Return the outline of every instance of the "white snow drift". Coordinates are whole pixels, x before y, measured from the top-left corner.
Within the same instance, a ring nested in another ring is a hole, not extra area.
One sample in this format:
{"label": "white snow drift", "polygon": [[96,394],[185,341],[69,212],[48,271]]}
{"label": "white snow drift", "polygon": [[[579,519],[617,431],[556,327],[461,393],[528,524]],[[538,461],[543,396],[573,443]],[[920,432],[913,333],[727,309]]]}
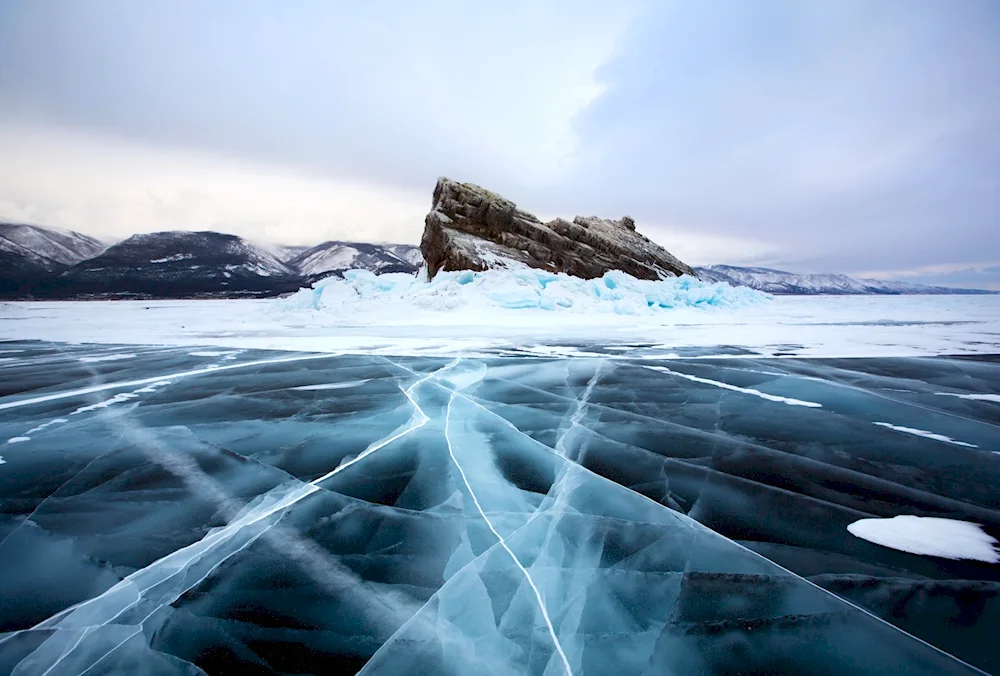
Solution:
{"label": "white snow drift", "polygon": [[[165,300],[85,302],[0,302],[0,340],[40,340],[73,343],[180,345],[206,353],[240,348],[395,355],[479,355],[514,349],[523,354],[585,356],[596,351],[622,358],[668,358],[686,355],[717,356],[872,357],[995,354],[1000,350],[1000,296],[778,296],[766,301],[753,292],[680,279],[608,287],[606,279],[533,282],[506,271],[496,279],[508,282],[507,291],[483,283],[481,275],[464,284],[447,276],[430,284],[407,275],[386,275],[344,282],[326,281],[284,299],[234,300]],[[18,355],[3,355],[0,370],[18,364]],[[990,404],[982,393],[968,392]],[[528,307],[509,309],[513,301]],[[551,301],[553,310],[541,309]]]}

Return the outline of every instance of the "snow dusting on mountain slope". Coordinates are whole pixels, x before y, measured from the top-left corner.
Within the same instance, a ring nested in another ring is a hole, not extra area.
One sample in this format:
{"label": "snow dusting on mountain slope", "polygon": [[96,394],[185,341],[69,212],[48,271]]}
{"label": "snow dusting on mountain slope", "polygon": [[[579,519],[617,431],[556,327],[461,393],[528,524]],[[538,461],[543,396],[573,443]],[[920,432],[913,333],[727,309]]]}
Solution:
{"label": "snow dusting on mountain slope", "polygon": [[46,259],[57,265],[51,267],[68,266],[96,255],[105,249],[105,244],[94,238],[75,232],[15,223],[0,223],[0,250],[15,252],[36,260]]}
{"label": "snow dusting on mountain slope", "polygon": [[420,263],[412,262],[414,248],[419,255],[419,249],[406,245],[382,245],[350,242],[328,241],[304,251],[287,263],[308,278],[329,273],[337,273],[352,269],[363,269],[378,273],[385,272],[415,272]]}
{"label": "snow dusting on mountain slope", "polygon": [[842,274],[800,274],[758,267],[740,267],[725,265],[711,265],[695,269],[700,278],[707,281],[728,283],[737,286],[745,286],[769,293],[780,294],[816,295],[824,294],[837,295],[889,295],[912,294],[967,294],[990,293],[982,290],[958,289],[852,277]]}

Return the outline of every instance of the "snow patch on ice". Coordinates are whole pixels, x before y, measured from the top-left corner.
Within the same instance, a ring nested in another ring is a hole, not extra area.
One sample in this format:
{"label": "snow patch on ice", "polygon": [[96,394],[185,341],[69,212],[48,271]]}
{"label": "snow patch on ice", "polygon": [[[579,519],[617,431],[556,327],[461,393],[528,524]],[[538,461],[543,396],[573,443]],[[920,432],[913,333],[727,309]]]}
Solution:
{"label": "snow patch on ice", "polygon": [[619,271],[612,271],[599,278],[589,280],[525,267],[478,271],[440,272],[429,282],[415,275],[400,273],[375,274],[366,270],[347,270],[342,279],[332,276],[275,303],[279,311],[322,311],[348,317],[370,314],[375,320],[388,314],[410,316],[424,312],[494,313],[498,310],[542,311],[581,314],[603,313],[625,315],[649,315],[677,308],[730,308],[756,305],[770,299],[768,295],[748,289],[703,282],[688,276],[655,281],[638,279]]}
{"label": "snow patch on ice", "polygon": [[371,379],[360,380],[334,383],[326,383],[294,387],[289,389],[301,391],[332,390],[343,389],[357,387],[367,382]]}
{"label": "snow patch on ice", "polygon": [[995,547],[997,540],[984,532],[979,524],[958,520],[907,515],[900,515],[890,518],[868,518],[859,520],[847,526],[848,531],[854,536],[882,546],[910,553],[952,559],[968,559],[1000,564],[1000,551]]}
{"label": "snow patch on ice", "polygon": [[158,387],[162,387],[168,385],[170,385],[172,381],[168,380],[162,380],[153,383],[142,388],[133,391],[136,393],[155,393]]}
{"label": "snow patch on ice", "polygon": [[202,351],[187,352],[188,356],[209,357],[224,357],[239,354],[241,350],[206,350]]}
{"label": "snow patch on ice", "polygon": [[0,465],[5,464],[6,464],[6,462],[2,456],[0,456]]}
{"label": "snow patch on ice", "polygon": [[948,396],[977,401],[984,401],[1000,403],[1000,395],[994,394],[969,394],[947,393],[940,392],[935,394],[939,396]]}
{"label": "snow patch on ice", "polygon": [[106,408],[115,404],[121,403],[138,397],[138,395],[132,392],[119,393],[108,399],[94,404],[80,407],[69,414],[75,415],[100,409]]}
{"label": "snow patch on ice", "polygon": [[10,444],[25,442],[30,440],[30,437],[24,436],[19,436],[8,439],[7,443]]}
{"label": "snow patch on ice", "polygon": [[115,354],[99,356],[90,356],[80,357],[78,360],[85,363],[92,363],[114,361],[135,358],[137,354],[131,353],[118,353],[120,354]]}
{"label": "snow patch on ice", "polygon": [[89,412],[105,408],[137,398],[143,393],[155,393],[157,387],[168,385],[172,382],[164,379],[152,383],[141,388],[130,392],[121,392],[106,400],[93,404],[80,407],[69,414],[72,415],[77,415],[81,413]]}
{"label": "snow patch on ice", "polygon": [[740,387],[723,382],[704,378],[675,371],[666,367],[658,366],[645,366],[649,369],[666,373],[692,381],[759,397],[766,400],[794,406],[799,406],[816,408],[823,407],[819,403],[792,398],[769,394],[756,389]]}
{"label": "snow patch on ice", "polygon": [[945,435],[939,434],[924,430],[902,426],[895,425],[884,422],[874,422],[875,425],[883,427],[897,431],[956,445],[971,448],[979,448],[976,445],[956,440]]}
{"label": "snow patch on ice", "polygon": [[[1000,351],[1000,296],[779,296],[756,305],[731,308],[692,306],[625,317],[594,311],[499,310],[494,306],[456,303],[456,312],[427,311],[408,298],[367,302],[351,289],[352,305],[311,310],[316,291],[309,288],[294,301],[305,307],[287,308],[287,302],[273,299],[120,301],[101,303],[27,301],[4,303],[6,318],[4,338],[107,345],[150,344],[185,346],[188,350],[259,349],[304,352],[437,356],[485,356],[533,345],[575,346],[607,352],[610,345],[625,359],[772,357],[778,358],[869,357],[994,354]],[[227,366],[237,361],[219,358]],[[877,316],[886,323],[871,322]]]}
{"label": "snow patch on ice", "polygon": [[41,424],[29,430],[25,434],[25,436],[31,435],[31,434],[42,431],[48,427],[54,425],[64,423],[69,421],[64,418],[56,418],[49,421]]}

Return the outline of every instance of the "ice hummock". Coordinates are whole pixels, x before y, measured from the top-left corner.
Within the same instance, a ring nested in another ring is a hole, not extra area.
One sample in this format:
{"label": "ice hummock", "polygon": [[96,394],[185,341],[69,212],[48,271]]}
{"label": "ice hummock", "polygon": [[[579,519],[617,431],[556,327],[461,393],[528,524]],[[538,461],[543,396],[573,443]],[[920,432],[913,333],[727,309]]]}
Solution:
{"label": "ice hummock", "polygon": [[677,308],[734,308],[756,305],[768,300],[771,296],[754,290],[717,283],[709,283],[687,276],[657,280],[641,280],[620,271],[612,271],[599,278],[583,279],[564,274],[524,267],[491,269],[483,272],[471,271],[440,272],[430,281],[405,273],[376,274],[362,269],[346,270],[343,278],[335,277],[326,278],[280,301],[280,307],[289,310],[314,310],[353,314],[382,313],[389,309],[407,314],[424,311],[433,312],[462,310],[471,314],[499,310],[536,310],[577,314],[605,313],[623,315],[650,315]]}

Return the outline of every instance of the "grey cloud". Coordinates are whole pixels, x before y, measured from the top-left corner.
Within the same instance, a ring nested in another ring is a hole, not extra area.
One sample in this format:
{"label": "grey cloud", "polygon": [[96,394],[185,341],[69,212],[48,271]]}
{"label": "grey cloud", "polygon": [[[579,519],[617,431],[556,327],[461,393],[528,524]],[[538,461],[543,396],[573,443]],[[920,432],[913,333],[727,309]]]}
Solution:
{"label": "grey cloud", "polygon": [[1000,198],[1000,6],[987,0],[956,3],[928,0],[878,2],[773,0],[724,0],[708,3],[682,2],[663,7],[638,22],[625,51],[599,73],[607,91],[577,120],[585,156],[572,183],[588,194],[600,194],[611,209],[626,205],[660,221],[720,233],[754,236],[784,247],[786,261],[811,269],[853,270],[947,262],[1000,260],[1000,237],[996,237]]}
{"label": "grey cloud", "polygon": [[983,268],[976,268],[972,267],[944,272],[916,272],[903,276],[895,275],[906,282],[961,288],[990,289],[1000,291],[1000,266],[991,266]]}
{"label": "grey cloud", "polygon": [[599,45],[604,20],[626,12],[593,2],[558,2],[542,7],[526,0],[473,6],[457,0],[439,0],[431,3],[375,2],[166,2],[158,0],[130,3],[104,1],[31,3],[16,0],[0,6],[0,101],[4,110],[61,124],[80,125],[156,144],[219,152],[391,185],[431,184],[440,173],[479,177],[484,183],[517,173],[519,151],[526,172],[539,163],[563,118],[569,119],[575,109],[565,96],[565,75],[586,64],[588,51]]}
{"label": "grey cloud", "polygon": [[[906,269],[941,263],[990,263],[1000,260],[1000,41],[1000,6],[992,0],[731,0],[648,3],[622,37],[618,30],[640,5],[618,10],[599,2],[430,3],[222,2],[11,2],[0,5],[0,116],[86,128],[166,147],[202,150],[396,187],[428,190],[440,173],[483,183],[542,213],[631,214],[656,236],[656,227],[756,241],[780,251],[770,264],[800,269],[847,271]],[[586,106],[576,99],[582,82],[596,67],[604,92]]]}

